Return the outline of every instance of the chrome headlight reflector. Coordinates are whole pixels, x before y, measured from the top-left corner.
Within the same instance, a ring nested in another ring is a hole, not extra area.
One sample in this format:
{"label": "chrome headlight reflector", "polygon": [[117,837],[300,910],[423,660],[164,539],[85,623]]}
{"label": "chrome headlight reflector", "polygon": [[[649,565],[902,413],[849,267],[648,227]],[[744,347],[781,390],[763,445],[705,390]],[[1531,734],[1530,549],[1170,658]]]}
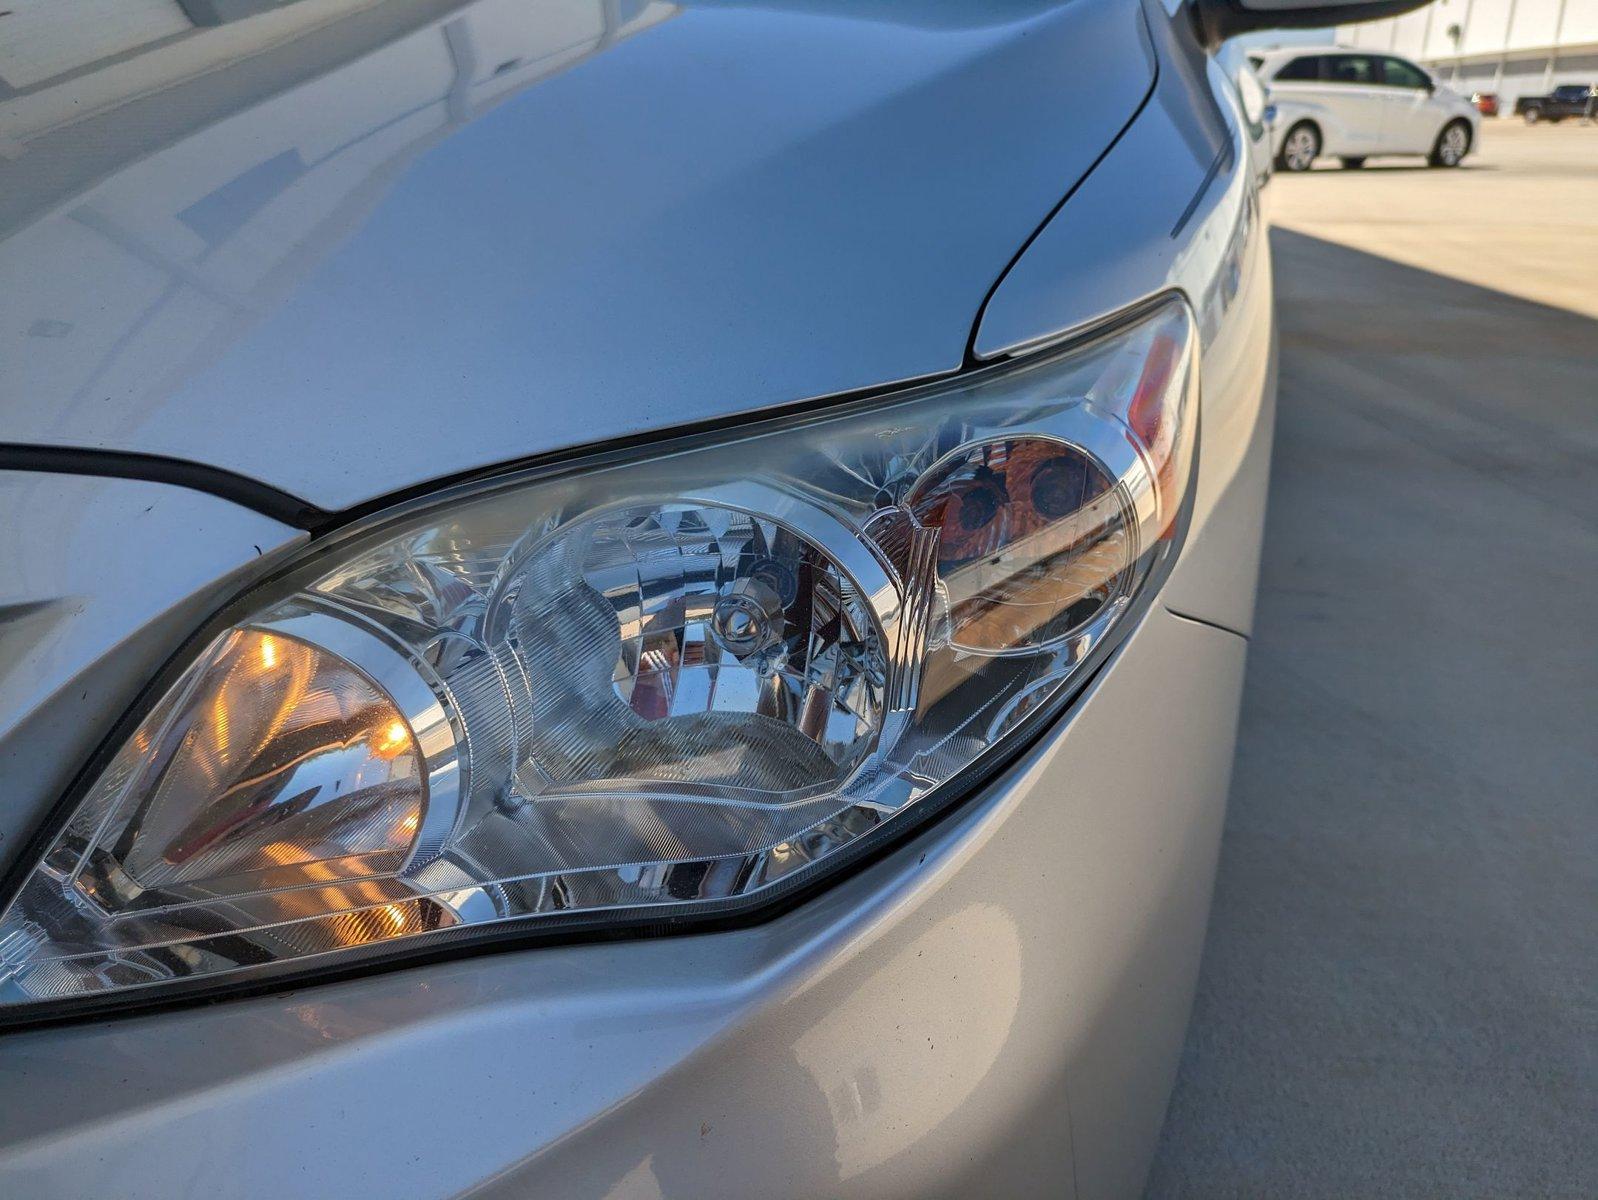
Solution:
{"label": "chrome headlight reflector", "polygon": [[1190,481],[1197,417],[1196,331],[1186,304],[1171,297],[1107,334],[958,380],[663,448],[649,458],[603,459],[499,479],[401,508],[324,540],[284,574],[237,602],[104,762],[0,918],[0,1008],[36,1005],[255,978],[504,933],[649,923],[748,910],[816,879],[940,805],[1062,705],[1149,597],[1175,552]]}

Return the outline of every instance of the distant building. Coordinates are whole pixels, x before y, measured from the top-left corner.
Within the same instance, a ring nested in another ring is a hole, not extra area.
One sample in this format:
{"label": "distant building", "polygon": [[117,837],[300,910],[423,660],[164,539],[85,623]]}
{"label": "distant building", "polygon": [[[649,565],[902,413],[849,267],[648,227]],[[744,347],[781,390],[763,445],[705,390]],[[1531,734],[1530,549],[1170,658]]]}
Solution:
{"label": "distant building", "polygon": [[1560,83],[1598,83],[1598,0],[1436,0],[1431,5],[1400,17],[1338,28],[1339,42],[1365,49],[1388,51],[1422,62],[1458,91],[1496,91],[1508,112],[1516,96],[1545,93]]}

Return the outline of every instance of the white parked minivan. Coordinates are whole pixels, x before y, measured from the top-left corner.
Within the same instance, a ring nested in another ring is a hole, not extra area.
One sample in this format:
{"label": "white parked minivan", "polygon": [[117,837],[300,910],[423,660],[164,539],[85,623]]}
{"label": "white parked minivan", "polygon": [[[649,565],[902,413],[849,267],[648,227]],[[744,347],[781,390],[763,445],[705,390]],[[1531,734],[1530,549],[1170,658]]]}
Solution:
{"label": "white parked minivan", "polygon": [[1306,171],[1323,155],[1335,156],[1348,168],[1360,168],[1371,155],[1425,155],[1432,166],[1456,167],[1476,144],[1481,116],[1468,99],[1437,83],[1427,72],[1407,59],[1335,47],[1331,48],[1273,50],[1249,57],[1276,108],[1275,147],[1277,167],[1287,171]]}

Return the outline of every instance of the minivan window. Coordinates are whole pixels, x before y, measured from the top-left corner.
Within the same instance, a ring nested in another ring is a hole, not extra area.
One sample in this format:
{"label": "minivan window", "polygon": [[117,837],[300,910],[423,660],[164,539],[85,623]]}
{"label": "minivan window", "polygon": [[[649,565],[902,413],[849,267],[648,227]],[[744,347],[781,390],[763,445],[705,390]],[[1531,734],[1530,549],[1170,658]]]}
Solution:
{"label": "minivan window", "polygon": [[1368,56],[1348,55],[1338,55],[1329,57],[1330,69],[1328,76],[1330,82],[1348,85],[1372,85],[1378,81],[1376,73],[1374,60]]}
{"label": "minivan window", "polygon": [[1387,86],[1421,90],[1429,89],[1431,85],[1429,77],[1417,67],[1403,60],[1386,57],[1383,61],[1383,80]]}
{"label": "minivan window", "polygon": [[1319,56],[1306,56],[1291,61],[1276,74],[1275,81],[1314,81],[1320,78],[1320,64],[1321,60]]}

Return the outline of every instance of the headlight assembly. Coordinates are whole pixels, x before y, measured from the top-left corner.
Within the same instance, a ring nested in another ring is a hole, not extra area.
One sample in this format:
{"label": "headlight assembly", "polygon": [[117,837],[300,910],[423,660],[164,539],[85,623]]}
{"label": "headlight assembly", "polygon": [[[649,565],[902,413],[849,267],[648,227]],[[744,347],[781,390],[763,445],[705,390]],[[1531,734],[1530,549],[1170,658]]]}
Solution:
{"label": "headlight assembly", "polygon": [[1186,305],[1169,298],[1107,334],[955,381],[660,448],[648,458],[611,456],[453,490],[324,539],[286,572],[232,605],[110,751],[0,919],[0,1005],[9,1009],[247,980],[510,933],[665,924],[753,909],[831,872],[959,794],[1059,709],[1152,593],[1179,540],[1197,423],[1196,334]]}

